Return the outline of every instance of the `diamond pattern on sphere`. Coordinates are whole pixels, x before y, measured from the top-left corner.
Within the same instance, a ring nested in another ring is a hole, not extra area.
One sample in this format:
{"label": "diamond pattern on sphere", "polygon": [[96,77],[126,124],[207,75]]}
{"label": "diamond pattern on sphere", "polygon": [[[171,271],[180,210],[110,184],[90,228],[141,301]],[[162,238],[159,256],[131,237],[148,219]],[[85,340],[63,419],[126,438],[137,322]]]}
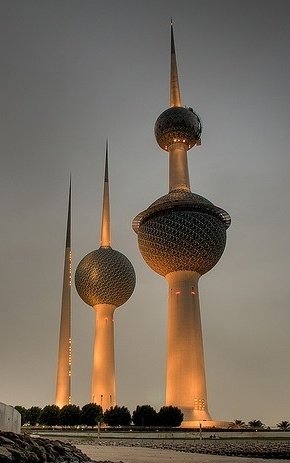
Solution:
{"label": "diamond pattern on sphere", "polygon": [[100,304],[111,304],[118,307],[125,303],[131,296],[135,288],[136,278],[134,269],[130,261],[121,253],[109,247],[105,248],[100,248],[87,254],[81,261],[76,269],[75,278],[75,284],[78,294],[88,305],[93,306]]}
{"label": "diamond pattern on sphere", "polygon": [[171,272],[182,270],[189,270],[197,272],[201,275],[209,271],[219,260],[224,250],[226,242],[226,227],[220,218],[201,211],[167,209],[144,220],[139,227],[138,232],[138,241],[140,250],[143,257],[147,264],[156,272],[163,276]]}

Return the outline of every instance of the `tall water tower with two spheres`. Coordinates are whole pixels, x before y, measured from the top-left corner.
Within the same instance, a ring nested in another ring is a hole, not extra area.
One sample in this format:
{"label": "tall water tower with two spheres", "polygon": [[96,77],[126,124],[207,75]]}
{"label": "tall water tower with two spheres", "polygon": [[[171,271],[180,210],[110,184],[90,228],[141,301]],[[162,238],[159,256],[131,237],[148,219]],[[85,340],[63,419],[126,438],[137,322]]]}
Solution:
{"label": "tall water tower with two spheres", "polygon": [[167,345],[166,404],[179,407],[182,411],[184,416],[183,427],[196,426],[198,422],[205,426],[212,426],[215,422],[211,418],[208,408],[203,347],[198,286],[199,278],[214,267],[222,255],[226,242],[226,230],[230,224],[229,214],[198,194],[191,192],[186,151],[200,144],[202,128],[199,116],[190,108],[182,106],[178,77],[173,31],[171,23],[171,64],[170,87],[170,107],[159,116],[155,124],[155,135],[158,145],[169,154],[169,193],[158,199],[145,210],[137,215],[133,222],[133,229],[137,233],[139,249],[144,259],[151,269],[167,279],[168,285],[168,322]]}

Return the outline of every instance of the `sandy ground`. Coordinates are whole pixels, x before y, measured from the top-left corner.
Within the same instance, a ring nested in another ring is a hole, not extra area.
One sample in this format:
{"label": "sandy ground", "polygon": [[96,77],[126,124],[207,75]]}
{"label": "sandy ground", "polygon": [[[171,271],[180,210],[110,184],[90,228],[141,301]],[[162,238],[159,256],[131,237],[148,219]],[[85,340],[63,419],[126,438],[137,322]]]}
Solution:
{"label": "sandy ground", "polygon": [[254,458],[236,457],[202,454],[197,454],[181,452],[176,451],[135,447],[109,446],[87,445],[76,445],[84,453],[95,461],[105,461],[129,463],[171,463],[169,462],[184,463],[265,463],[289,462],[289,460],[279,460]]}

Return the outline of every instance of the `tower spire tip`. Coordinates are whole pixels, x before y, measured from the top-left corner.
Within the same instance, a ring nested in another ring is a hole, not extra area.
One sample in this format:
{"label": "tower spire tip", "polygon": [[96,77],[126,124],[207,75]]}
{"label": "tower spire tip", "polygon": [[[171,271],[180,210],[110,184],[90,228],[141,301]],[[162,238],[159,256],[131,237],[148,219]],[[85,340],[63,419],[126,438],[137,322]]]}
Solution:
{"label": "tower spire tip", "polygon": [[108,182],[108,137],[106,140],[106,145],[105,162],[105,170],[104,181],[107,182]]}
{"label": "tower spire tip", "polygon": [[170,81],[170,107],[180,107],[182,106],[181,102],[181,98],[179,84],[177,65],[175,49],[174,36],[173,25],[172,16],[171,18],[171,58]]}
{"label": "tower spire tip", "polygon": [[109,190],[109,186],[108,163],[108,138],[106,139],[105,162],[104,182],[103,199],[102,224],[101,225],[101,247],[109,247],[111,243],[110,217],[110,213]]}
{"label": "tower spire tip", "polygon": [[71,246],[71,188],[71,175],[70,173],[69,183],[68,202],[68,209],[67,222],[66,241],[66,248],[70,248]]}

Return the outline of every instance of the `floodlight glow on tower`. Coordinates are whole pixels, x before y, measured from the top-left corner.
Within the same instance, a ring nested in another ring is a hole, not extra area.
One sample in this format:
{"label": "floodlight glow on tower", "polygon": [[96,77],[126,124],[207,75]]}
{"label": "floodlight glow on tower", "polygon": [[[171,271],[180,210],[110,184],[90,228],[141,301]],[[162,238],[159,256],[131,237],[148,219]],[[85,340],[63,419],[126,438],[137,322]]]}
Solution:
{"label": "floodlight glow on tower", "polygon": [[71,181],[70,179],[69,192],[68,211],[67,222],[65,256],[64,263],[63,286],[62,297],[61,314],[59,338],[59,345],[57,369],[55,404],[60,407],[62,407],[71,403],[71,365],[72,361],[71,328],[71,275],[72,271],[71,266]]}
{"label": "floodlight glow on tower", "polygon": [[118,251],[111,248],[110,208],[109,195],[108,158],[108,144],[106,144],[106,153],[101,231],[100,247],[86,255],[78,265],[75,275],[75,283],[77,291],[82,300],[95,309],[96,317],[96,325],[94,346],[92,380],[92,392],[91,401],[100,405],[104,410],[116,405],[115,363],[114,348],[114,312],[116,308],[124,304],[131,296],[134,290],[136,280],[134,268],[128,258]]}
{"label": "floodlight glow on tower", "polygon": [[168,285],[167,371],[166,376],[166,404],[180,407],[184,415],[184,426],[194,425],[198,422],[211,420],[208,408],[203,347],[198,285],[199,278],[214,267],[219,260],[224,250],[226,242],[226,230],[230,224],[230,216],[226,212],[198,194],[191,193],[187,159],[187,151],[195,146],[200,145],[202,128],[199,116],[190,108],[182,106],[177,67],[173,30],[171,22],[171,43],[170,108],[165,110],[158,118],[155,124],[155,135],[158,145],[169,154],[169,193],[158,199],[145,210],[137,215],[133,221],[133,229],[137,233],[139,249],[146,263],[157,273],[166,278]]}

